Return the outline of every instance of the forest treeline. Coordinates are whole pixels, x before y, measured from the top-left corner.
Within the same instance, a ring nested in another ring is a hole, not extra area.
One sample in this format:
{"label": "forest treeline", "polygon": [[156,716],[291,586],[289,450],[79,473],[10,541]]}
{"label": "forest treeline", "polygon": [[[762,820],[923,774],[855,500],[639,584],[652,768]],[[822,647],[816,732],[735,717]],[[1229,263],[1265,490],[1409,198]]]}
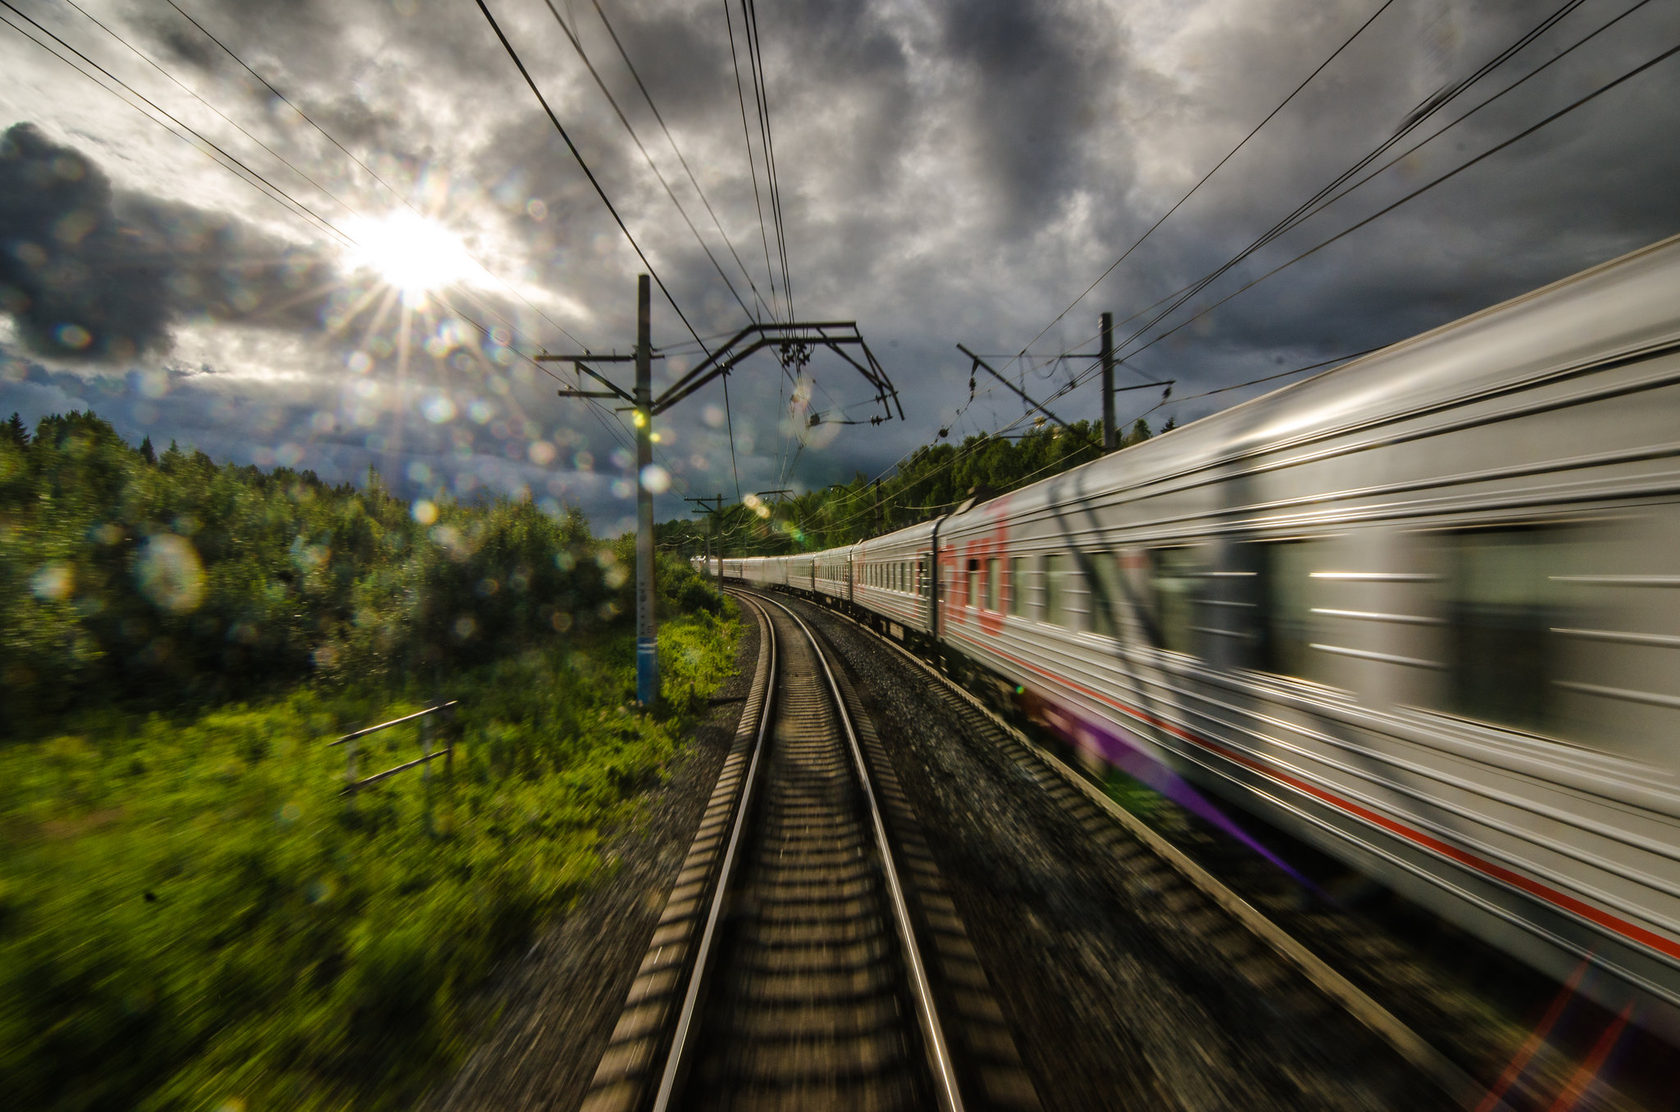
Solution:
{"label": "forest treeline", "polygon": [[[728,555],[778,555],[847,545],[949,512],[969,498],[991,498],[1092,461],[1102,456],[1101,423],[1083,420],[1066,427],[1044,425],[1017,438],[974,434],[957,445],[939,443],[918,448],[889,476],[873,482],[860,474],[849,481],[780,501],[725,507],[716,525]],[[661,526],[660,542],[688,556],[703,551],[712,521],[676,521]],[[1120,439],[1120,447],[1140,443],[1154,435],[1147,422],[1140,417]],[[1161,431],[1170,431],[1175,425],[1170,419]]]}
{"label": "forest treeline", "polygon": [[[391,495],[372,472],[364,489],[326,483],[311,472],[219,464],[202,452],[129,445],[107,422],[89,412],[45,417],[31,433],[16,415],[0,428],[0,670],[14,730],[87,704],[165,699],[171,704],[204,705],[283,689],[298,680],[365,681],[388,675],[438,675],[529,642],[599,625],[629,608],[628,546],[598,543],[576,509],[557,519],[525,500],[477,505],[409,503]],[[672,591],[686,586],[680,573],[663,577]]]}

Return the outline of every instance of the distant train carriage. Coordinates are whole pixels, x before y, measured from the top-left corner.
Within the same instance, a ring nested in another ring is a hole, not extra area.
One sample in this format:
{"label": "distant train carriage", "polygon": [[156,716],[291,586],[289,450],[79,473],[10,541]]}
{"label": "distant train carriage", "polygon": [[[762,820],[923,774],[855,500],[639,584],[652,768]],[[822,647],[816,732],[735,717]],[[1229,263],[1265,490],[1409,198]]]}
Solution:
{"label": "distant train carriage", "polygon": [[843,602],[851,602],[852,594],[851,581],[852,547],[829,550],[818,554],[814,557],[813,589],[818,595]]}
{"label": "distant train carriage", "polygon": [[924,522],[869,541],[854,547],[854,603],[859,607],[882,618],[890,632],[902,640],[906,631],[927,635],[933,632],[932,615],[933,596],[931,544],[938,522]]}

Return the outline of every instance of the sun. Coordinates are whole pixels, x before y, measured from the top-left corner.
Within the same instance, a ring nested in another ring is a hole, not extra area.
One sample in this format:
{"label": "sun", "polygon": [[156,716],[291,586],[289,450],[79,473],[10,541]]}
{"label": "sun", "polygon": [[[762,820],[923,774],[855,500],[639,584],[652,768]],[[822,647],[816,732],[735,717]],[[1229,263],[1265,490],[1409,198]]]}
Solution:
{"label": "sun", "polygon": [[370,271],[382,281],[401,292],[408,303],[422,300],[424,295],[462,281],[476,268],[460,239],[439,222],[405,208],[377,217],[357,217],[348,229],[353,242],[347,254],[353,268]]}

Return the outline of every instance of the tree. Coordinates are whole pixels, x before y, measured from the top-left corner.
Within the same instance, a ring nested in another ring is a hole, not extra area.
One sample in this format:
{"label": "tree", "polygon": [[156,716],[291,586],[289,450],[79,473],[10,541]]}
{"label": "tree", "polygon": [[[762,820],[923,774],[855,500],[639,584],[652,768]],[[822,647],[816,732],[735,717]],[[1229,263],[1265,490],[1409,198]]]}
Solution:
{"label": "tree", "polygon": [[15,410],[4,426],[0,426],[0,436],[4,436],[19,447],[28,447],[30,440],[29,431],[17,412]]}

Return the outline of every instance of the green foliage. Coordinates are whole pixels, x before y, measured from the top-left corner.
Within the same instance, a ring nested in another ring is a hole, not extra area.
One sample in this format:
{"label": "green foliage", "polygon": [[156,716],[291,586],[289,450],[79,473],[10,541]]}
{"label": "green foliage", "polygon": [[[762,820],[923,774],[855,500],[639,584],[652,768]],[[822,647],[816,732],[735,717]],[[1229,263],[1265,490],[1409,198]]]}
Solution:
{"label": "green foliage", "polygon": [[[216,709],[190,720],[85,713],[64,734],[0,749],[0,1077],[8,1077],[8,1104],[40,1109],[405,1108],[466,1050],[463,1005],[498,959],[603,872],[602,830],[632,814],[635,792],[662,775],[687,722],[629,713],[623,701],[634,684],[621,634],[506,657],[462,677],[448,693],[462,699],[452,774],[434,762],[430,790],[417,769],[362,791],[351,808],[340,796],[347,753],[326,743],[342,732],[420,708],[414,693],[390,703],[371,690],[297,691],[277,699]],[[731,667],[736,624],[707,615],[666,625],[661,660],[684,708],[703,706]],[[399,726],[361,741],[362,774],[417,756],[416,726]]]}

